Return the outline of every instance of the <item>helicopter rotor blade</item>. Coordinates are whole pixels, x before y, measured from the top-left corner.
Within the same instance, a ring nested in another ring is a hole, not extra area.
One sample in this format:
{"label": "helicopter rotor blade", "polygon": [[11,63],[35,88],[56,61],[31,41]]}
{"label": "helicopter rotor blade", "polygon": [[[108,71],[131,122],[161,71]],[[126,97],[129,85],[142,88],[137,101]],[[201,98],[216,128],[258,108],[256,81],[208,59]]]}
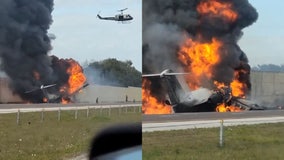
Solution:
{"label": "helicopter rotor blade", "polygon": [[125,9],[117,10],[121,12],[128,9],[129,8],[123,8]]}

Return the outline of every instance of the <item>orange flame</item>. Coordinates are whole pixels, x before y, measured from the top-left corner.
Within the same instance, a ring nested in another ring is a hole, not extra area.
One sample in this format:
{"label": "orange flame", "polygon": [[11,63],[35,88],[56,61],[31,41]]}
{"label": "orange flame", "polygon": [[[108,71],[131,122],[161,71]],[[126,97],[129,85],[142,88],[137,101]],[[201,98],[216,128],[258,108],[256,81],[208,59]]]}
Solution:
{"label": "orange flame", "polygon": [[63,98],[61,98],[61,104],[66,104],[70,103],[70,100]]}
{"label": "orange flame", "polygon": [[[211,42],[202,42],[189,38],[184,42],[178,53],[178,58],[184,67],[184,71],[192,73],[186,77],[186,81],[190,89],[193,90],[197,89],[203,85],[204,80],[208,80],[209,84],[213,78],[214,80],[213,74],[214,70],[213,69],[221,60],[220,54],[220,50],[223,45],[223,42],[216,38],[212,38]],[[233,11],[233,5],[228,2],[224,2],[216,0],[204,0],[198,4],[197,9],[198,13],[202,16],[209,16],[209,18],[221,18],[228,22],[233,22],[237,20],[238,16],[237,12]],[[160,104],[153,96],[151,96],[150,90],[148,90],[150,83],[143,80],[142,91],[143,108],[145,112],[149,110],[155,113],[159,113],[165,108],[164,104]],[[235,73],[234,81],[229,84],[226,84],[218,82],[214,82],[215,87],[220,89],[228,87],[231,87],[233,97],[234,96],[241,97],[245,96],[245,91],[246,85],[238,81],[239,73]],[[221,112],[226,112],[228,111],[233,112],[242,111],[239,107],[231,105],[232,106],[228,106],[224,103],[217,106],[216,111]],[[198,38],[202,39],[200,34]],[[158,111],[154,109],[161,109]],[[152,104],[154,105],[149,105],[148,103]]]}
{"label": "orange flame", "polygon": [[182,64],[186,66],[186,70],[192,73],[188,78],[189,84],[190,89],[196,89],[200,87],[201,85],[201,81],[200,81],[204,76],[208,79],[211,79],[212,75],[212,67],[220,61],[220,58],[218,52],[219,48],[222,46],[222,42],[214,38],[213,38],[211,43],[202,43],[196,42],[191,39],[188,39],[180,50],[178,55],[178,59],[182,62]]}
{"label": "orange flame", "polygon": [[[82,87],[86,81],[86,78],[83,72],[83,70],[81,66],[75,61],[72,59],[68,59],[67,61],[69,64],[70,65],[66,72],[69,74],[68,84],[66,84],[60,87],[60,90],[59,90],[61,93],[71,95],[80,89],[80,87]],[[71,101],[64,98],[62,98],[61,101],[61,103],[65,104],[70,102]]]}
{"label": "orange flame", "polygon": [[[179,59],[186,68],[184,69],[191,72],[190,77],[186,77],[187,82],[190,89],[198,89],[202,84],[201,80],[206,79],[212,79],[213,73],[213,67],[218,64],[221,58],[218,50],[222,47],[223,43],[217,39],[213,38],[211,43],[204,43],[196,42],[189,38],[181,48],[178,55]],[[214,81],[215,88],[221,89],[230,85],[232,91],[232,95],[238,97],[244,97],[245,93],[244,92],[245,85],[237,80],[239,77],[239,72],[235,71],[234,80],[231,84],[225,84],[221,82]],[[220,104],[215,110],[219,112],[224,112],[228,111],[232,112],[241,111],[240,107],[232,106],[225,106],[225,104]]]}
{"label": "orange flame", "polygon": [[232,9],[232,4],[224,2],[220,2],[215,0],[211,0],[202,2],[197,6],[197,10],[200,14],[205,15],[209,15],[215,17],[221,17],[228,21],[233,22],[238,18],[238,14]]}
{"label": "orange flame", "polygon": [[142,112],[145,114],[171,114],[172,112],[172,107],[165,104],[158,102],[158,100],[154,97],[151,94],[150,88],[151,82],[145,79],[143,79],[142,86]]}
{"label": "orange flame", "polygon": [[243,111],[238,107],[234,106],[230,105],[232,106],[225,106],[225,104],[223,103],[221,104],[220,105],[216,107],[216,111],[219,112],[238,112]]}
{"label": "orange flame", "polygon": [[[68,60],[70,66],[67,70],[68,75],[69,73],[68,86],[68,94],[72,94],[76,91],[81,87],[82,87],[85,82],[86,82],[86,78],[83,72],[83,70],[81,66],[75,61],[71,59]],[[66,90],[65,86],[60,90]]]}
{"label": "orange flame", "polygon": [[[232,90],[232,95],[236,97],[242,97],[240,96],[244,94],[244,92],[241,87],[245,85],[236,80],[232,81],[234,82],[231,82],[230,86]],[[216,107],[216,111],[219,112],[238,112],[242,111],[242,109],[238,107],[233,105],[227,106],[223,103],[221,104]],[[223,83],[219,83],[221,82],[214,81],[215,86],[219,89],[224,88],[222,87],[226,87],[227,86]]]}
{"label": "orange flame", "polygon": [[43,99],[43,102],[47,103],[48,101],[48,100],[45,96]]}
{"label": "orange flame", "polygon": [[242,83],[238,80],[240,75],[242,72],[246,72],[245,70],[241,70],[239,71],[235,71],[234,75],[234,79],[232,83],[231,81],[230,87],[231,85],[232,91],[233,96],[238,97],[245,98],[245,90],[247,89],[247,85],[244,83]]}
{"label": "orange flame", "polygon": [[214,85],[219,89],[224,88],[222,87],[226,87],[227,86],[223,83],[222,82],[214,81]]}
{"label": "orange flame", "polygon": [[[238,112],[242,111],[239,107],[231,105],[229,106],[227,106],[223,103],[221,104],[216,107],[216,111],[219,112]],[[230,86],[232,90],[232,95],[234,96],[244,94],[243,89],[242,91],[240,87],[239,89],[239,85],[240,85],[244,85],[236,80],[234,80],[230,85]],[[226,87],[228,87],[225,84],[220,82],[214,81],[215,86],[219,89]],[[234,85],[237,83],[238,85]]]}
{"label": "orange flame", "polygon": [[234,80],[230,85],[232,89],[232,95],[236,97],[240,97],[245,98],[245,96],[244,89],[246,85],[245,84],[238,81],[239,80]]}

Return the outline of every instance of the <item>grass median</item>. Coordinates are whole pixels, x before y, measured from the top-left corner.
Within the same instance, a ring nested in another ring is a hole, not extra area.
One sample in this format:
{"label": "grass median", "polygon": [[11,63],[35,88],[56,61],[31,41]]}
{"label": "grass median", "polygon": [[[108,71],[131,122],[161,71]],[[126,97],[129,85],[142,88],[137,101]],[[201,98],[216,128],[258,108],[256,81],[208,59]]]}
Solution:
{"label": "grass median", "polygon": [[284,159],[284,154],[283,150],[284,146],[284,123],[276,123],[274,124],[248,125],[229,127],[224,127],[224,143],[223,147],[219,147],[219,128],[199,129],[193,129],[173,131],[169,131],[149,132],[143,133],[143,160],[209,160],[240,160],[238,159],[247,160],[265,160],[272,159],[277,160]]}
{"label": "grass median", "polygon": [[[16,123],[17,113],[7,114],[0,114],[0,159],[19,160],[17,159],[26,160],[38,159],[45,160],[55,160],[70,158],[83,153],[87,153],[88,151],[91,140],[99,130],[110,125],[133,122],[141,122],[141,114],[142,113],[132,107],[122,109],[90,109],[88,114],[86,110],[70,111],[46,112],[20,113],[19,120],[19,124]],[[59,114],[61,118],[58,118]]]}

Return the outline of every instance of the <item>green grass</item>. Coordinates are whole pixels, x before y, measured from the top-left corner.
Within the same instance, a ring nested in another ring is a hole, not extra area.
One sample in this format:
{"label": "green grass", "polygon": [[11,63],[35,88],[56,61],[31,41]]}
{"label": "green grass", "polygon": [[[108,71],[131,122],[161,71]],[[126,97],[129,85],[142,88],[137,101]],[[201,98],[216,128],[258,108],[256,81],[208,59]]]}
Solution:
{"label": "green grass", "polygon": [[61,111],[61,120],[58,122],[58,112],[44,112],[44,121],[41,120],[41,112],[27,113],[20,113],[20,122],[17,126],[16,119],[16,113],[10,114],[0,114],[0,159],[15,160],[21,159],[22,160],[54,160],[71,158],[82,153],[86,153],[88,152],[91,140],[95,135],[99,131],[103,128],[115,124],[129,122],[141,122],[141,113],[136,111],[136,113],[132,112],[134,109],[130,107],[127,114],[124,110],[112,109],[110,113],[108,109],[99,110],[101,109],[90,110],[88,119],[87,117],[86,110],[78,111],[77,118],[75,120],[75,111]]}
{"label": "green grass", "polygon": [[229,127],[225,127],[224,136],[224,147],[219,146],[219,128],[203,129],[194,129],[174,131],[150,132],[143,133],[143,160],[209,160],[271,160],[284,160],[284,123],[278,123],[274,124],[267,124]]}

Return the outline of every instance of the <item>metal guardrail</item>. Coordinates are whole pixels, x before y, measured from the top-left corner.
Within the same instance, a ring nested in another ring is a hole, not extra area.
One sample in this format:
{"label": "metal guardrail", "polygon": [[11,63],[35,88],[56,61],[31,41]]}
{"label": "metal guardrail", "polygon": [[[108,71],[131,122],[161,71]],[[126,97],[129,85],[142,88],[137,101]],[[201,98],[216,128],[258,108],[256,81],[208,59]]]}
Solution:
{"label": "metal guardrail", "polygon": [[[127,113],[136,113],[136,108],[138,108],[137,111],[138,113],[141,112],[142,105],[140,104],[119,104],[117,105],[99,105],[81,106],[77,106],[49,107],[29,108],[20,108],[4,109],[0,109],[0,114],[7,114],[16,113],[16,122],[19,126],[21,119],[21,114],[24,113],[37,112],[41,112],[41,122],[43,122],[45,118],[45,112],[48,112],[53,111],[57,112],[58,121],[61,121],[61,112],[64,111],[74,111],[74,118],[75,120],[78,119],[78,111],[81,110],[86,110],[86,117],[88,118],[90,114],[90,110],[93,109],[100,109],[100,113],[102,116],[102,111],[106,109],[107,109],[107,115],[110,116],[111,116],[112,109],[118,109],[118,114],[120,115],[122,112]],[[132,111],[128,112],[129,107],[130,108],[133,108]]]}
{"label": "metal guardrail", "polygon": [[46,111],[50,111],[67,110],[80,110],[93,109],[97,109],[104,108],[102,109],[109,108],[116,108],[133,107],[138,107],[143,105],[141,104],[123,104],[111,105],[108,104],[104,105],[95,105],[77,106],[72,106],[48,107],[29,108],[18,108],[4,109],[0,109],[0,114],[12,113],[23,112],[42,112],[43,110]]}

